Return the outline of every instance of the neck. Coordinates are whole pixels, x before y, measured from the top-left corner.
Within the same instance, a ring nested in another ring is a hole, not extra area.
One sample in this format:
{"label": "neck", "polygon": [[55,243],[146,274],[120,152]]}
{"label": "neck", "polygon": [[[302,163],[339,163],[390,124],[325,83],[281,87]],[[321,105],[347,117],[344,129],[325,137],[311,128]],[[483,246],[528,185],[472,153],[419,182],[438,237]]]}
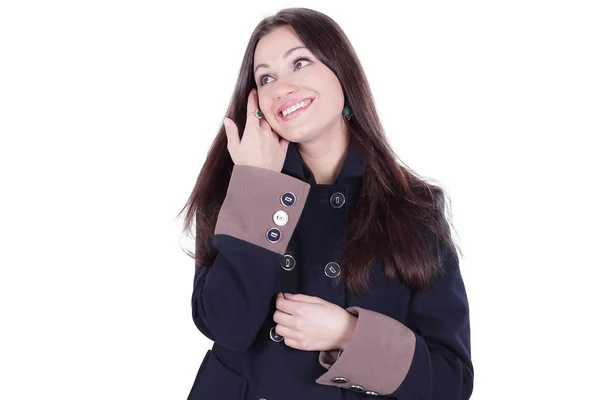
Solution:
{"label": "neck", "polygon": [[334,183],[343,165],[350,140],[349,131],[344,121],[340,121],[338,128],[331,131],[332,133],[327,135],[322,134],[315,140],[298,144],[298,150],[303,160],[312,172],[317,184],[330,184]]}

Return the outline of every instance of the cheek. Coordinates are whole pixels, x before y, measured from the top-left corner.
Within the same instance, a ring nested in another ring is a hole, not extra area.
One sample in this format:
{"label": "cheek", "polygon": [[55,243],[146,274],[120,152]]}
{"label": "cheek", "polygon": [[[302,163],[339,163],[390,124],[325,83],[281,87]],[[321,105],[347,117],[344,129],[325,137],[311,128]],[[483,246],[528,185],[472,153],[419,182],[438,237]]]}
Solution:
{"label": "cheek", "polygon": [[278,122],[277,119],[277,115],[272,111],[270,109],[266,109],[267,111],[268,112],[264,112],[264,117],[266,121],[272,129]]}
{"label": "cheek", "polygon": [[335,76],[336,75],[332,75],[329,79],[325,80],[324,80],[323,84],[329,97],[331,98],[335,98],[341,96],[343,96],[343,92],[340,83]]}
{"label": "cheek", "polygon": [[270,118],[271,112],[271,105],[268,100],[264,99],[262,101],[260,97],[259,96],[258,103],[258,107],[265,116],[267,120]]}
{"label": "cheek", "polygon": [[329,92],[334,91],[336,87],[342,87],[334,72],[329,69],[323,65],[319,65],[320,68],[311,76],[311,80],[316,86],[322,90]]}
{"label": "cheek", "polygon": [[268,123],[271,128],[273,128],[276,124],[277,123],[276,116],[270,113],[265,115],[266,122]]}

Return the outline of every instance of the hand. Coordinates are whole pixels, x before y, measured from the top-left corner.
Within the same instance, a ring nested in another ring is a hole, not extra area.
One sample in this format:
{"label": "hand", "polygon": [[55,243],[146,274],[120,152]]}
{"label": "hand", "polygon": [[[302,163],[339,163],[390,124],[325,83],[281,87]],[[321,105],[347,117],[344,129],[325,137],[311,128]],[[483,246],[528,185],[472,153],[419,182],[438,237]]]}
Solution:
{"label": "hand", "polygon": [[[246,123],[241,141],[239,137],[239,132],[235,122],[226,117],[224,124],[228,142],[227,148],[235,165],[248,165],[272,170],[276,172],[281,172],[286,157],[289,141],[281,137],[273,131],[264,117],[259,120],[255,115],[247,115]],[[247,113],[255,111],[258,107],[258,97],[256,89],[252,89],[249,94],[247,106]]]}
{"label": "hand", "polygon": [[276,309],[273,318],[276,323],[275,332],[284,337],[285,344],[296,349],[308,351],[325,351],[335,349],[344,350],[353,335],[357,317],[335,304],[328,302],[317,297],[300,294],[284,295],[279,293],[276,300]]}

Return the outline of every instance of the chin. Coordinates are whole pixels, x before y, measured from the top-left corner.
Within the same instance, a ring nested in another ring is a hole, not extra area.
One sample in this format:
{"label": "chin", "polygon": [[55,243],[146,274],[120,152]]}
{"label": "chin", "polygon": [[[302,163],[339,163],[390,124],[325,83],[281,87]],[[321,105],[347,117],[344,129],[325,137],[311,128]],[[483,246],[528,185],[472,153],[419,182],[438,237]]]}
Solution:
{"label": "chin", "polygon": [[299,128],[301,129],[286,130],[279,132],[278,131],[278,135],[286,139],[291,142],[297,143],[305,141],[311,137],[311,132],[305,129]]}

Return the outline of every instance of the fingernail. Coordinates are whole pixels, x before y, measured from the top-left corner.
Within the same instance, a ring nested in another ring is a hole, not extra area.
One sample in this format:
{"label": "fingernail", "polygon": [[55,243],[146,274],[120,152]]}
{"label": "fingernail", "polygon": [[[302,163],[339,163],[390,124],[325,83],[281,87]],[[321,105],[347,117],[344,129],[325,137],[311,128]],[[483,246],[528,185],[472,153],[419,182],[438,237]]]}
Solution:
{"label": "fingernail", "polygon": [[229,126],[229,122],[228,119],[224,119],[223,122],[224,126],[227,127]]}

